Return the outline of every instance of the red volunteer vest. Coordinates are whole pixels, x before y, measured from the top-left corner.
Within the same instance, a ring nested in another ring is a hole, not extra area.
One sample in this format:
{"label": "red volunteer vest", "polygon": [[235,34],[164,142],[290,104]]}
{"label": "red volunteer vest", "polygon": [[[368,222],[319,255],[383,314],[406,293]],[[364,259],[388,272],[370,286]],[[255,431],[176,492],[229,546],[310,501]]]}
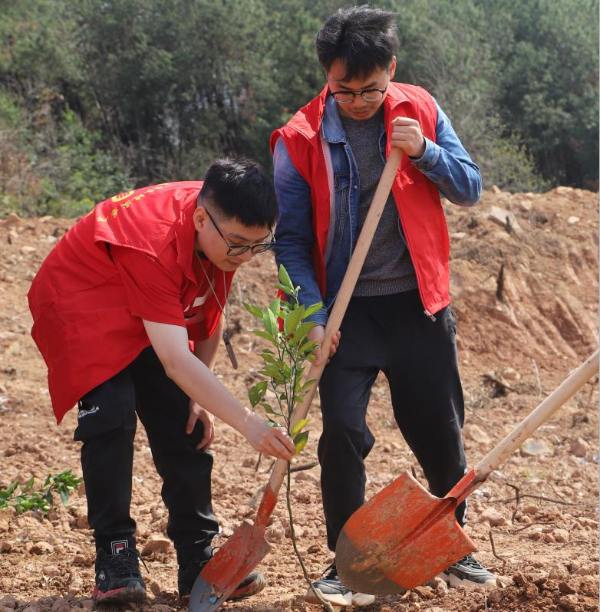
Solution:
{"label": "red volunteer vest", "polygon": [[[422,174],[410,161],[404,154],[392,191],[417,278],[421,299],[426,311],[433,314],[449,304],[449,242],[447,226],[437,187]],[[313,258],[316,275],[322,295],[326,293],[325,251],[330,221],[330,191],[327,170],[320,133],[328,90],[327,85],[319,95],[297,112],[285,126],[274,131],[271,137],[272,151],[278,139],[282,137],[294,166],[310,186],[313,212],[313,228],[315,239]],[[390,149],[392,120],[400,115],[418,120],[424,135],[431,141],[436,142],[437,111],[434,99],[423,89],[416,86],[391,82],[384,100],[384,120],[388,134],[386,156]]]}
{"label": "red volunteer vest", "polygon": [[[124,285],[119,271],[110,256],[108,245],[131,248],[156,258],[180,287],[181,313],[191,339],[200,340],[211,335],[219,322],[220,308],[199,267],[203,266],[208,274],[212,273],[210,262],[201,264],[195,256],[196,235],[192,217],[202,183],[190,181],[157,185],[119,194],[99,204],[68,231],[45,260],[33,281],[28,297],[34,323],[32,335],[48,367],[48,382],[50,395],[57,422],[61,421],[64,415],[81,397],[125,368],[150,344],[140,317],[131,314]],[[226,301],[233,273],[215,274],[215,289],[222,305]],[[207,297],[200,307],[194,307],[194,302],[203,294]]]}

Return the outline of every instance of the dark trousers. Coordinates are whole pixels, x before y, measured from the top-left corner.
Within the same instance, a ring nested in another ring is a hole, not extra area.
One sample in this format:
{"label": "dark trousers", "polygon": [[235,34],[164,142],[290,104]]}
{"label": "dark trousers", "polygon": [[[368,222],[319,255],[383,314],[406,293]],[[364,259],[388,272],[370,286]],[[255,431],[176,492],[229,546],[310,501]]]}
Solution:
{"label": "dark trousers", "polygon": [[[417,290],[394,295],[352,298],[341,327],[341,340],[337,353],[325,369],[319,386],[324,430],[317,449],[322,470],[321,483],[329,547],[333,552],[340,531],[346,521],[364,502],[366,479],[364,461],[376,441],[366,422],[366,412],[372,386],[379,372],[383,372],[388,380],[395,419],[402,434],[422,467],[432,493],[437,496],[444,496],[464,474],[466,465],[462,436],[464,413],[463,397],[458,368],[455,338],[456,330],[455,319],[449,307],[437,313],[435,322],[425,315]],[[456,515],[460,523],[464,523],[465,503],[458,507]]]}
{"label": "dark trousers", "polygon": [[184,432],[189,413],[189,398],[165,373],[164,369],[153,349],[148,347],[128,367],[84,396],[79,403],[78,425],[74,438],[82,442],[81,459],[88,506],[88,521],[94,532],[96,547],[111,551],[111,541],[128,540],[130,546],[135,544],[135,523],[130,514],[132,487],[133,444],[136,428],[136,413],[146,430],[155,466],[163,481],[162,497],[169,513],[167,534],[174,542],[178,555],[208,547],[212,538],[218,531],[218,524],[212,511],[211,498],[211,474],[213,459],[208,452],[195,450],[195,445],[203,438],[203,426],[199,421],[191,435]]}

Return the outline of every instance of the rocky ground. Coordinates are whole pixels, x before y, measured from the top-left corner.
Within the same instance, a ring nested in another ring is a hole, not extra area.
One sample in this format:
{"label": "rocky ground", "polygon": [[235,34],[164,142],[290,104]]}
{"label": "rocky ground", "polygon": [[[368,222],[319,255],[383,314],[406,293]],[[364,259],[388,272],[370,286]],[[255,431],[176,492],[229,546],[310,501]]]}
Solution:
{"label": "rocky ground", "polygon": [[[474,210],[446,205],[452,241],[452,282],[467,412],[465,439],[469,463],[473,465],[597,346],[597,195],[587,191],[559,188],[545,194],[506,194],[493,189]],[[500,588],[485,592],[450,589],[438,580],[400,596],[380,597],[369,611],[480,611],[596,610],[598,605],[598,437],[597,382],[594,378],[497,471],[471,498],[468,532],[479,547],[478,558],[499,575]],[[78,444],[71,441],[76,419],[71,412],[59,428],[54,423],[46,388],[44,364],[29,335],[30,320],[25,297],[30,282],[45,255],[72,222],[53,218],[25,219],[10,217],[0,223],[0,488],[35,476],[38,481],[69,468],[79,475]],[[91,609],[94,555],[82,489],[64,507],[58,502],[46,517],[33,511],[17,515],[10,509],[0,511],[0,612]],[[164,533],[166,517],[146,438],[140,430],[136,442],[133,514],[137,521],[149,595],[148,610],[177,610],[175,554]],[[244,517],[251,517],[258,491],[268,478],[268,460],[256,467],[257,456],[234,430],[218,424],[215,443],[214,500],[226,539]],[[222,350],[215,372],[242,401],[247,389],[257,378],[259,364],[250,316],[240,307],[244,301],[265,304],[272,294],[274,267],[269,255],[256,259],[238,274],[229,319],[241,368],[234,372]],[[254,599],[226,606],[234,611],[318,610],[302,601],[306,586],[292,550],[284,503],[280,501],[267,535],[274,548],[261,566],[270,585]],[[411,468],[422,481],[423,476],[393,423],[387,386],[378,379],[369,406],[369,424],[378,441],[368,460],[369,497],[403,471]],[[293,477],[292,500],[300,546],[310,575],[315,578],[329,562],[319,492],[319,467],[297,472]],[[318,407],[314,405],[310,441],[299,462],[313,462],[319,431]]]}

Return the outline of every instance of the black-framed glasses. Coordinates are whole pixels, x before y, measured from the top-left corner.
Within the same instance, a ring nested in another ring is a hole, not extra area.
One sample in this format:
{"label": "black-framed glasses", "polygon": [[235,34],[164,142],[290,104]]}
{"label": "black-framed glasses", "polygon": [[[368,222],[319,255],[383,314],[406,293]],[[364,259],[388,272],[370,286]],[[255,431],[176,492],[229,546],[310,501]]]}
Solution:
{"label": "black-framed glasses", "polygon": [[213,225],[227,246],[228,247],[227,256],[239,256],[245,253],[249,250],[254,254],[263,253],[273,248],[275,244],[275,239],[265,243],[258,243],[250,245],[232,245],[227,240],[209,211],[205,208],[207,214]]}
{"label": "black-framed glasses", "polygon": [[338,104],[348,104],[353,102],[356,96],[360,96],[365,102],[372,103],[381,101],[387,89],[387,87],[383,89],[375,88],[369,88],[356,91],[342,91],[330,92]]}

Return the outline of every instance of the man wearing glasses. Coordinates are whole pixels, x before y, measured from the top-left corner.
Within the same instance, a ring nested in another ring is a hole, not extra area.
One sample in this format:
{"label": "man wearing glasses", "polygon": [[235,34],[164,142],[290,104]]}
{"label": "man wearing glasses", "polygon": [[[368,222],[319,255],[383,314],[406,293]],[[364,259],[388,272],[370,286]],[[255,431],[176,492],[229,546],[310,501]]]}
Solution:
{"label": "man wearing glasses", "polygon": [[[211,507],[211,472],[213,459],[207,450],[213,438],[213,414],[239,431],[259,452],[289,460],[295,448],[285,432],[272,427],[237,401],[211,372],[223,326],[222,314],[235,269],[273,246],[271,231],[278,211],[271,181],[254,162],[219,160],[209,167],[204,181],[166,183],[119,194],[102,202],[71,228],[47,257],[33,281],[28,297],[34,322],[32,334],[48,366],[50,396],[58,423],[78,403],[78,423],[74,439],[82,442],[81,458],[90,526],[94,531],[96,554],[94,599],[103,603],[139,602],[145,600],[145,586],[139,570],[134,521],[130,514],[133,450],[137,414],[146,430],[155,465],[163,481],[162,496],[169,513],[167,532],[177,551],[180,597],[187,597],[202,566],[212,556],[211,541],[219,528]],[[239,586],[231,597],[240,598],[258,592],[265,585],[262,576],[254,571]]]}
{"label": "man wearing glasses", "polygon": [[[462,390],[457,363],[454,318],[449,306],[448,236],[440,194],[455,204],[470,206],[480,198],[481,176],[435,99],[421,87],[395,82],[397,40],[393,13],[363,6],[340,10],[329,18],[317,35],[316,48],[327,82],[322,92],[272,135],[275,186],[280,212],[276,233],[276,259],[286,267],[294,283],[301,287],[300,300],[306,305],[322,301],[326,307],[314,315],[313,339],[321,342],[329,310],[337,294],[391,147],[399,147],[404,155],[341,328],[341,337],[335,338],[330,353],[318,359],[330,359],[319,384],[324,431],[319,442],[322,492],[329,550],[334,551],[339,532],[352,513],[364,502],[366,476],[363,462],[375,443],[365,419],[371,387],[380,371],[388,378],[395,421],[424,471],[432,493],[443,497],[462,476],[466,467],[461,431],[464,419]],[[375,597],[352,592],[341,583],[334,563],[313,586],[334,605],[369,605]],[[495,577],[470,555],[448,569],[442,576],[451,584],[486,585],[495,583]],[[457,521],[464,524],[465,504],[457,508]]]}

